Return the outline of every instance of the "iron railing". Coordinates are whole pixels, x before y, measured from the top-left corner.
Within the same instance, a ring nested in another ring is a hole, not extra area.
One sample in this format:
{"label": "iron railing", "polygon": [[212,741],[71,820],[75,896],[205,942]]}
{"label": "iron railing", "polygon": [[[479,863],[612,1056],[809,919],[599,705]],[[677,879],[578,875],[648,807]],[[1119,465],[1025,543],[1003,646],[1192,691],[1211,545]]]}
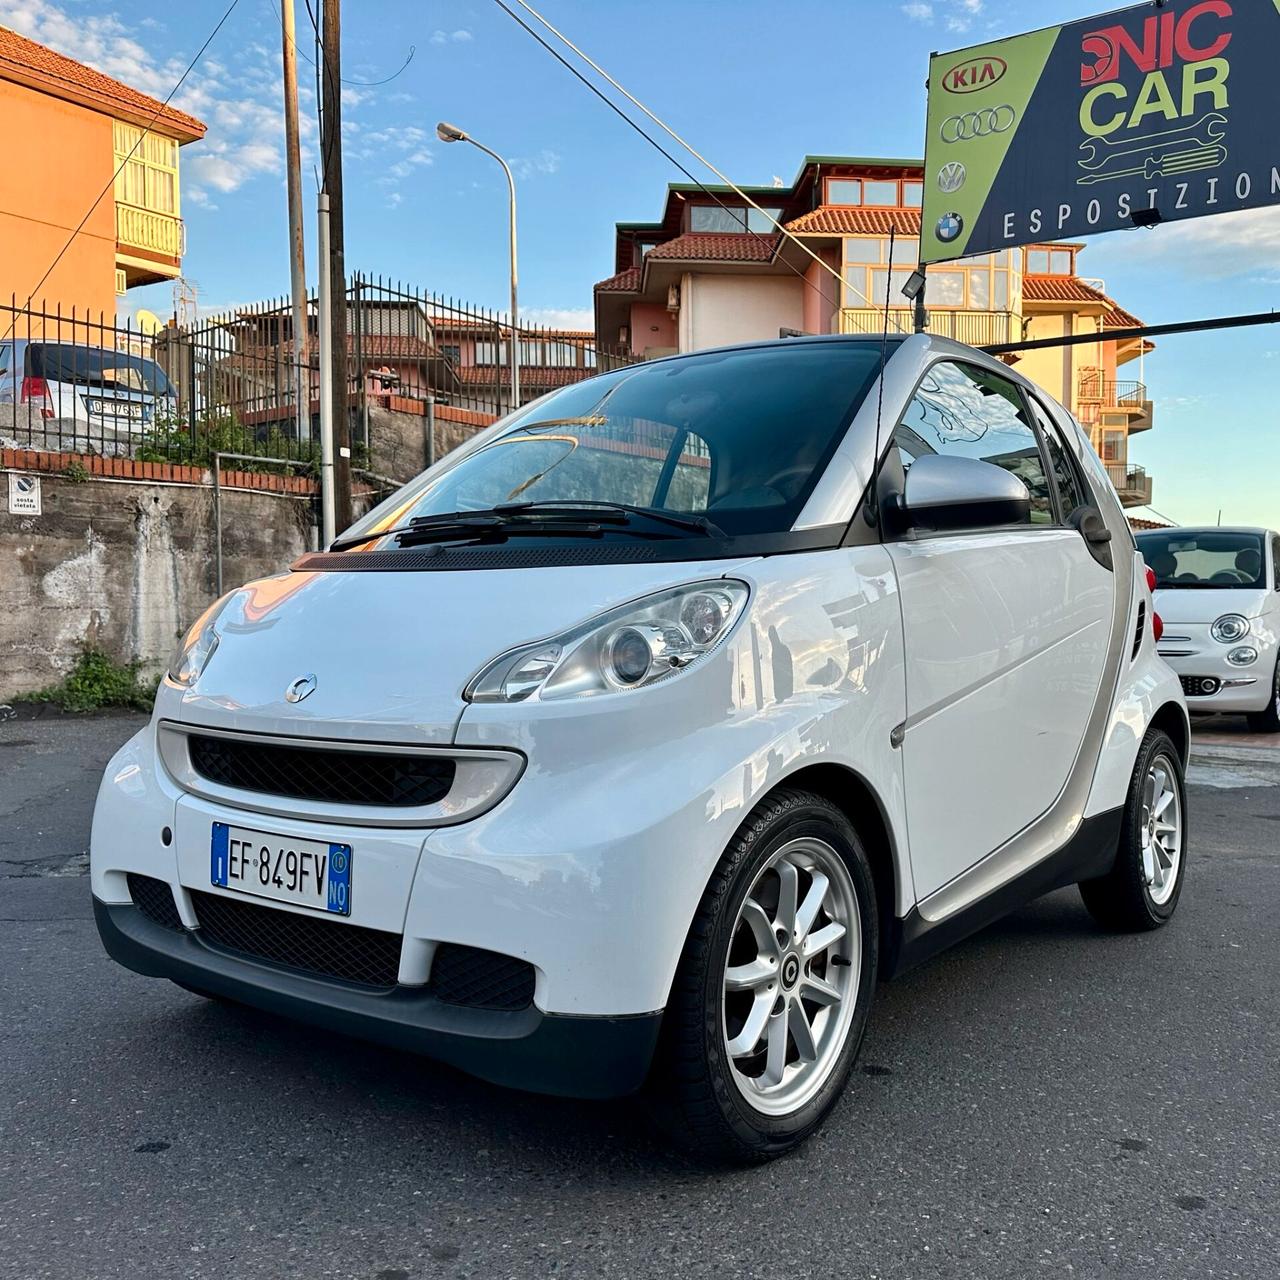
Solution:
{"label": "iron railing", "polygon": [[[929,333],[954,339],[970,345],[981,346],[1018,340],[1022,337],[1022,319],[1017,313],[1005,311],[977,311],[929,307],[927,311]],[[885,327],[885,312],[883,308],[843,308],[840,313],[840,333],[880,333]],[[891,335],[902,333],[909,334],[914,331],[913,314],[908,307],[889,308],[889,331]]]}
{"label": "iron railing", "polygon": [[[210,465],[215,452],[297,461],[318,457],[319,378],[317,298],[307,300],[302,360],[295,357],[292,306],[287,297],[259,302],[185,326],[173,321],[156,332],[144,332],[129,321],[119,325],[106,316],[20,306],[16,298],[0,308],[0,440],[30,448]],[[441,405],[472,411],[476,427],[507,411],[511,404],[510,319],[500,313],[378,277],[356,275],[347,289],[346,402],[334,411],[348,414],[358,467],[367,456],[378,407],[423,414]],[[587,331],[522,323],[519,327],[521,403],[604,370],[636,362],[625,348],[602,348]]]}
{"label": "iron railing", "polygon": [[1106,379],[1099,369],[1083,369],[1079,375],[1077,392],[1080,402],[1091,402],[1102,406],[1129,408],[1142,412],[1149,397],[1145,384],[1139,381]]}

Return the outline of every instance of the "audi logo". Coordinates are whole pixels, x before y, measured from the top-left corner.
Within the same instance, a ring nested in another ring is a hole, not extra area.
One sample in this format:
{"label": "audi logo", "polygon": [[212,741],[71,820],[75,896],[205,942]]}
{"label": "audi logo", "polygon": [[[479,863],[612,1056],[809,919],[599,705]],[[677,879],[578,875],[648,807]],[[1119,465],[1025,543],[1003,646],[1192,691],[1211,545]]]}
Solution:
{"label": "audi logo", "polygon": [[1007,132],[1014,124],[1017,117],[1015,109],[1007,103],[999,106],[982,109],[959,115],[953,115],[943,122],[940,131],[941,140],[948,144]]}

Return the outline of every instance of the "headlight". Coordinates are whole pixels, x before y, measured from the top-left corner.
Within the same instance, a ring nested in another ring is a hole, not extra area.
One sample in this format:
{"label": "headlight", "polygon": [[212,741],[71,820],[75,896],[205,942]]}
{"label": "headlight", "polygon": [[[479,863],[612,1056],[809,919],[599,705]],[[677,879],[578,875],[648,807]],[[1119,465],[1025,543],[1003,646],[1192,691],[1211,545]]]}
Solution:
{"label": "headlight", "polygon": [[1258,659],[1258,650],[1251,646],[1241,646],[1230,651],[1227,656],[1227,661],[1233,665],[1240,666],[1250,665]]}
{"label": "headlight", "polygon": [[1237,642],[1249,633],[1250,624],[1247,618],[1237,614],[1228,614],[1220,617],[1211,625],[1210,632],[1213,638],[1222,643],[1228,644]]}
{"label": "headlight", "polygon": [[220,638],[215,623],[235,593],[231,592],[218,599],[192,624],[177,649],[169,665],[168,677],[173,683],[185,688],[195,683],[207,665],[218,645]]}
{"label": "headlight", "polygon": [[596,617],[560,635],[502,654],[481,670],[468,685],[463,696],[473,702],[551,701],[575,696],[626,691],[655,684],[695,665],[724,641],[742,612],[750,593],[745,582],[718,580],[672,589],[638,600]]}

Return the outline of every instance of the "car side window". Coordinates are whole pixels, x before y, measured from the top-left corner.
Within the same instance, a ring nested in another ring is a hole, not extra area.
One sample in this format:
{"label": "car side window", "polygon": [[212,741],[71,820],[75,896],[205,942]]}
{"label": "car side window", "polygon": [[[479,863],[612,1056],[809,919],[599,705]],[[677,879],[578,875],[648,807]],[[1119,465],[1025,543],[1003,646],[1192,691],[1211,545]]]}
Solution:
{"label": "car side window", "polygon": [[1038,401],[1031,397],[1032,411],[1046,445],[1053,477],[1058,493],[1061,511],[1064,518],[1081,507],[1091,505],[1082,483],[1062,441],[1057,428]]}
{"label": "car side window", "polygon": [[0,376],[7,374],[9,370],[10,360],[10,346],[7,344],[0,343]]}
{"label": "car side window", "polygon": [[1274,588],[1280,592],[1280,536],[1272,536],[1272,553]]}
{"label": "car side window", "polygon": [[953,454],[992,463],[1019,476],[1031,494],[1031,524],[1051,524],[1056,520],[1038,437],[1028,421],[1026,405],[1017,387],[999,375],[973,365],[944,361],[929,368],[895,431],[894,440],[905,472],[918,457],[928,453]]}

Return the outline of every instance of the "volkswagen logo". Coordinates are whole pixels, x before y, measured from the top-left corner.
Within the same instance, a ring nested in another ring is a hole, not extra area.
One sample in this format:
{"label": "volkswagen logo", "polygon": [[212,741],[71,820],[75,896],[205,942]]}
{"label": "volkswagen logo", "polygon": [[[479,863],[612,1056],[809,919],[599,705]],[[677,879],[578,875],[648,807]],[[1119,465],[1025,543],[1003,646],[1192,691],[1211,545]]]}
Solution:
{"label": "volkswagen logo", "polygon": [[937,238],[944,243],[950,243],[957,239],[963,231],[964,223],[963,218],[957,212],[948,212],[939,219],[935,229]]}
{"label": "volkswagen logo", "polygon": [[937,176],[937,182],[941,191],[948,194],[956,192],[964,185],[967,175],[967,171],[964,165],[956,160],[946,164],[941,168]]}
{"label": "volkswagen logo", "polygon": [[944,143],[955,143],[1007,132],[1016,123],[1017,115],[1015,109],[1007,104],[948,117],[940,127],[940,136]]}
{"label": "volkswagen logo", "polygon": [[313,693],[317,685],[317,677],[312,672],[292,681],[285,691],[285,700],[290,703],[297,703],[303,701]]}

